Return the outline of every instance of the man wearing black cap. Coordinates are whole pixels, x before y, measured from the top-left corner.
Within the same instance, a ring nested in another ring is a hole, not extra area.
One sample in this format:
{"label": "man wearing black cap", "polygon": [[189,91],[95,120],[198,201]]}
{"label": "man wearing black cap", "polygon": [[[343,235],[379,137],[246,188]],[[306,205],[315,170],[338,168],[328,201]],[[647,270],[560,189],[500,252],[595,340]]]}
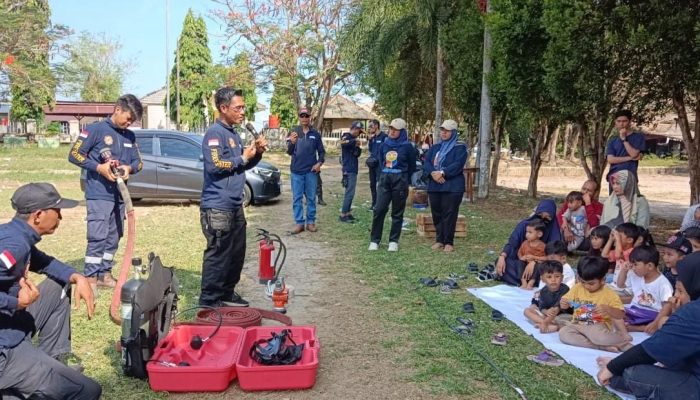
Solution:
{"label": "man wearing black cap", "polygon": [[[54,233],[61,221],[61,209],[74,207],[79,203],[74,200],[63,199],[52,185],[47,183],[30,183],[18,188],[12,197],[11,204],[16,213],[14,218],[8,223],[0,225],[0,397],[11,396],[22,398],[81,399],[98,399],[101,394],[101,387],[96,382],[61,362],[71,352],[70,331],[70,287],[75,284],[76,302],[85,301],[89,319],[94,315],[94,301],[93,292],[87,279],[69,266],[46,254],[35,247],[43,235]],[[28,278],[28,271],[45,274],[47,279],[35,286]],[[38,331],[38,347],[32,345],[32,338]]]}
{"label": "man wearing black cap", "polygon": [[[318,175],[325,160],[325,149],[323,145],[321,134],[311,126],[310,112],[306,107],[299,110],[300,125],[293,128],[287,139],[287,152],[291,157],[291,184],[293,195],[293,212],[296,225],[291,234],[297,234],[302,232],[306,229],[310,232],[316,232],[316,192],[318,181]],[[303,200],[304,196],[306,200],[306,214],[304,214],[304,207]]]}
{"label": "man wearing black cap", "polygon": [[132,175],[138,173],[142,168],[142,160],[136,144],[135,134],[127,128],[134,122],[140,120],[142,113],[142,105],[135,96],[128,94],[118,99],[111,117],[87,126],[80,134],[76,142],[69,153],[69,161],[85,170],[85,194],[87,213],[87,244],[85,256],[84,273],[89,279],[94,288],[99,287],[113,288],[117,283],[111,273],[114,258],[120,239],[123,235],[124,206],[116,182],[118,173],[125,182]]}
{"label": "man wearing black cap", "polygon": [[343,134],[341,138],[342,164],[342,174],[343,172],[342,184],[345,189],[344,198],[339,219],[342,222],[351,223],[356,221],[351,212],[352,202],[354,198],[358,171],[358,159],[361,154],[361,142],[357,139],[363,130],[362,122],[356,121],[351,124],[351,132]]}

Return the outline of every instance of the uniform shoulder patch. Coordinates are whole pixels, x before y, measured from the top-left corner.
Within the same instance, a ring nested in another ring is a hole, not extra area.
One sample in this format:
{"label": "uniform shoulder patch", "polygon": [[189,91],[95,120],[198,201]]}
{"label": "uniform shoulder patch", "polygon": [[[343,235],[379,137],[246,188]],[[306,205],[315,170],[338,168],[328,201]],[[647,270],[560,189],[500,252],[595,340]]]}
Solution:
{"label": "uniform shoulder patch", "polygon": [[218,139],[209,139],[208,142],[208,146],[212,147],[217,146],[220,144]]}
{"label": "uniform shoulder patch", "polygon": [[79,136],[83,138],[87,138],[89,136],[89,132],[86,130],[82,130]]}
{"label": "uniform shoulder patch", "polygon": [[16,261],[14,257],[10,251],[8,250],[4,250],[0,255],[0,262],[4,265],[6,269],[10,269],[15,265]]}

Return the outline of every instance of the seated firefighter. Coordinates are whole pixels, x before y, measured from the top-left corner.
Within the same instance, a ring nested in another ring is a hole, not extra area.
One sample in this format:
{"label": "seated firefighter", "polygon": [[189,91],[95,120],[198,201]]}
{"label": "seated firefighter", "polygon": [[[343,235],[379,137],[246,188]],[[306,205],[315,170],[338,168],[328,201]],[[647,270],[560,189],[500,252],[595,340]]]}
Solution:
{"label": "seated firefighter", "polygon": [[[102,392],[98,383],[82,374],[79,366],[67,366],[63,362],[71,351],[70,332],[70,312],[71,284],[75,285],[76,301],[85,301],[89,319],[94,315],[94,301],[93,292],[87,279],[69,266],[35,248],[43,235],[55,233],[62,218],[60,209],[75,207],[78,201],[63,199],[52,185],[47,183],[29,183],[18,188],[11,198],[12,207],[17,212],[10,222],[0,225],[0,398],[98,399]],[[45,274],[48,278],[36,286],[28,277],[28,271]],[[32,337],[38,334],[38,347],[32,343]]]}

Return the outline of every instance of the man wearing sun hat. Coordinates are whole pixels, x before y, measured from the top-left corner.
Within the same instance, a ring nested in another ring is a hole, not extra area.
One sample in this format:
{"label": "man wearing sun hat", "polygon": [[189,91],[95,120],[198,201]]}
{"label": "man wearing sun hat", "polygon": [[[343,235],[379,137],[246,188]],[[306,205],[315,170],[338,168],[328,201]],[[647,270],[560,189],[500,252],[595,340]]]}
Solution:
{"label": "man wearing sun hat", "polygon": [[[287,138],[287,154],[291,155],[291,184],[293,195],[293,212],[296,225],[291,234],[297,234],[307,230],[311,232],[316,232],[316,194],[318,175],[325,160],[325,151],[320,133],[311,126],[311,112],[306,108],[300,108],[299,113],[300,125],[293,128]],[[306,200],[306,214],[304,214],[304,207],[303,200],[304,196]]]}
{"label": "man wearing sun hat", "polygon": [[[96,399],[100,397],[101,388],[95,381],[82,375],[78,368],[70,367],[61,362],[71,352],[70,329],[70,287],[75,284],[76,302],[85,301],[87,308],[88,318],[92,318],[94,311],[94,296],[89,281],[73,268],[44,253],[35,247],[43,235],[53,234],[62,220],[61,209],[75,207],[79,202],[62,198],[50,183],[31,183],[22,186],[16,190],[11,199],[12,208],[17,212],[9,223],[0,225],[0,397],[6,396],[53,398]],[[28,277],[28,271],[45,274],[48,278],[36,286]],[[32,345],[32,339],[38,332],[38,346]]]}

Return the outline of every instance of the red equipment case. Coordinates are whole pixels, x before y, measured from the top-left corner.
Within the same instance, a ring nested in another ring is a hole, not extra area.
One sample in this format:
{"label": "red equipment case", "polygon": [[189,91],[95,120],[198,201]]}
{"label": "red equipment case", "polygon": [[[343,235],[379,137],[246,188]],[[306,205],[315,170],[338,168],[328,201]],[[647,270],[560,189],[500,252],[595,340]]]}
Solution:
{"label": "red equipment case", "polygon": [[[194,334],[206,339],[213,331],[214,326],[181,324],[175,327],[159,345],[147,366],[151,389],[155,391],[184,392],[197,392],[222,391],[227,389],[236,376],[235,364],[241,350],[241,345],[244,334],[244,329],[236,326],[222,326],[217,334],[209,341],[205,342],[199,350],[195,350],[190,347],[190,342]],[[180,362],[186,362],[190,366],[179,366]]]}
{"label": "red equipment case", "polygon": [[[319,361],[320,344],[316,336],[316,328],[312,326],[257,326],[246,328],[236,363],[239,385],[244,391],[304,389],[311,388],[315,383]],[[289,329],[292,333],[291,338],[298,344],[304,344],[302,358],[296,364],[279,366],[275,365],[261,365],[251,359],[249,352],[254,343],[261,339],[270,339],[272,332],[279,333],[285,329]]]}

